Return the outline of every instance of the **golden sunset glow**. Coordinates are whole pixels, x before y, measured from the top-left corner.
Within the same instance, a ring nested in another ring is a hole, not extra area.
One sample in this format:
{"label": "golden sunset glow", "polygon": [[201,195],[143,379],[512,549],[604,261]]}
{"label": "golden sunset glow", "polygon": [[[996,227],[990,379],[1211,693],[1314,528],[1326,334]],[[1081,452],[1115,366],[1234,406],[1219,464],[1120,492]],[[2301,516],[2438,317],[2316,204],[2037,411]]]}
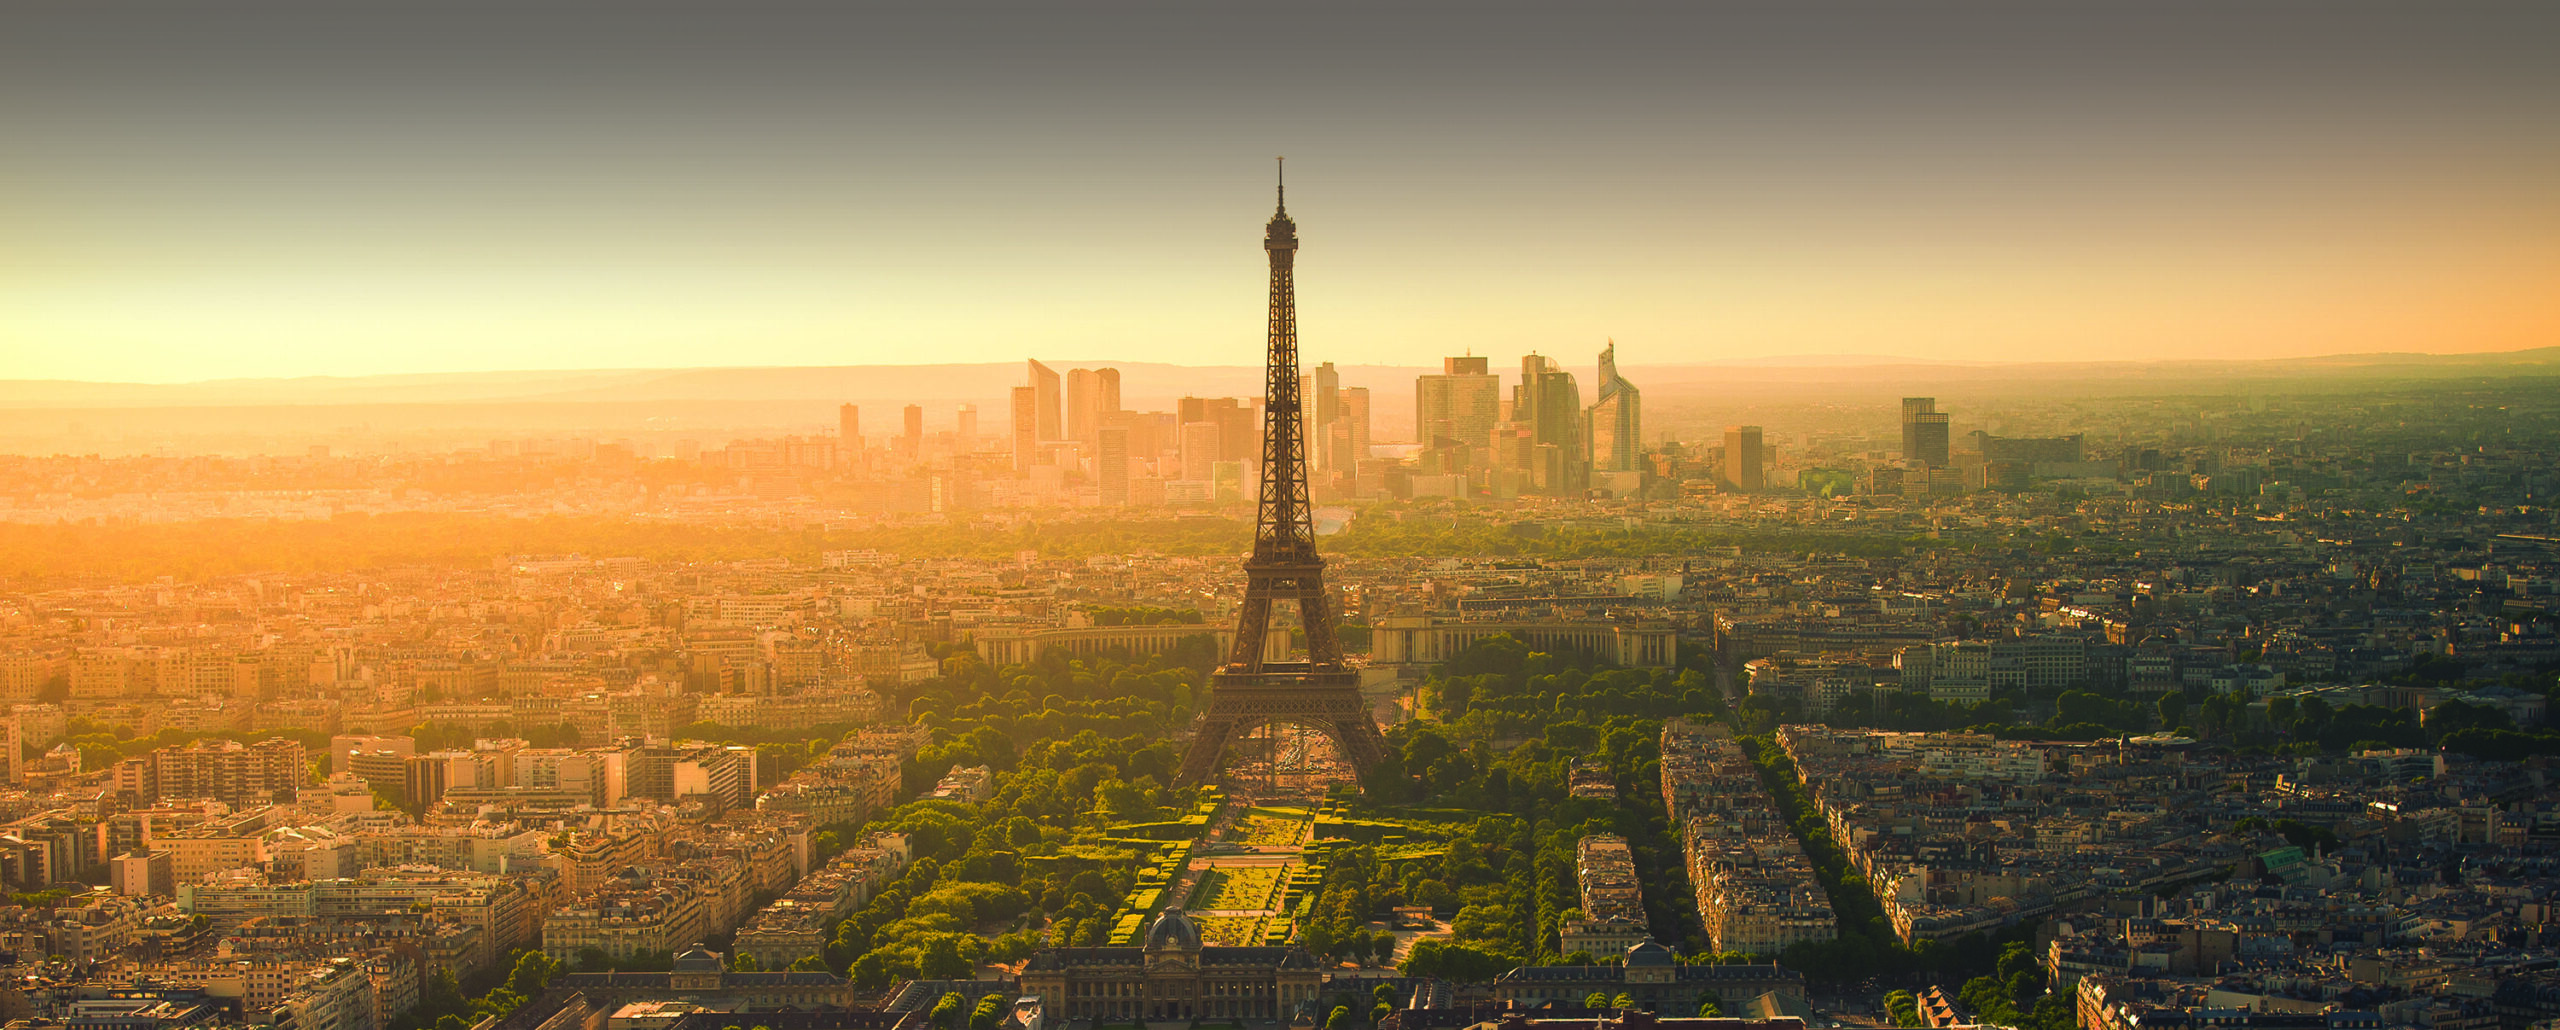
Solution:
{"label": "golden sunset glow", "polygon": [[1250,253],[1232,246],[1271,153],[1291,155],[1321,291],[1306,307],[1311,354],[1418,365],[1471,347],[1500,353],[1607,335],[1642,342],[1649,363],[1845,353],[1966,361],[2506,350],[2560,341],[2560,161],[2552,73],[2512,27],[2364,8],[2306,27],[2245,10],[2201,7],[2141,17],[2098,9],[2017,23],[1982,10],[1866,11],[1848,36],[1809,16],[1623,9],[1577,18],[1519,10],[1459,26],[1419,10],[1380,11],[1356,33],[1308,26],[1273,53],[1223,53],[1228,18],[1205,10],[1099,20],[1029,12],[941,45],[960,26],[924,11],[710,23],[706,13],[628,17],[591,40],[573,20],[534,15],[487,37],[418,16],[276,9],[200,26],[183,10],[131,29],[64,7],[26,14],[0,38],[0,343],[7,377],[145,381],[486,369],[1010,361],[1031,350],[1177,363],[1253,342]]}

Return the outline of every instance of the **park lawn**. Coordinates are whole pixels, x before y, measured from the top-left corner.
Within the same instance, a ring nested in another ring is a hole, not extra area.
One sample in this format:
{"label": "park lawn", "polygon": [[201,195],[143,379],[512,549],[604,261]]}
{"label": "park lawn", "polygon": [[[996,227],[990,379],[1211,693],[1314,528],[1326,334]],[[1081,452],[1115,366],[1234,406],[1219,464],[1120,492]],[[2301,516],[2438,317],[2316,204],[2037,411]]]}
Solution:
{"label": "park lawn", "polygon": [[1236,910],[1261,910],[1267,908],[1275,889],[1281,881],[1284,868],[1260,867],[1238,867],[1212,870],[1202,881],[1185,907],[1193,911]]}

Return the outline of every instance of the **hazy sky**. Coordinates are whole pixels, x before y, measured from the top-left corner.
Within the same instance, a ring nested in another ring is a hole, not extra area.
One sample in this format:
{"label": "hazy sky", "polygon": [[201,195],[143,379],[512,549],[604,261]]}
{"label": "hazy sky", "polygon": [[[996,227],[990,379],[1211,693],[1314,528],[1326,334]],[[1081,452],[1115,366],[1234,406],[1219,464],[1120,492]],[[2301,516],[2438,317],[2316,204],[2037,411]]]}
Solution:
{"label": "hazy sky", "polygon": [[1288,154],[1308,358],[1421,364],[1468,348],[1504,363],[1531,348],[1585,362],[1607,336],[1634,365],[1806,352],[1978,360],[2496,350],[2560,342],[2560,3],[2244,4],[1303,5],[393,4],[15,2],[0,3],[0,377],[138,380],[481,369],[1006,360],[1037,353],[1235,365],[1259,360],[1272,154]]}

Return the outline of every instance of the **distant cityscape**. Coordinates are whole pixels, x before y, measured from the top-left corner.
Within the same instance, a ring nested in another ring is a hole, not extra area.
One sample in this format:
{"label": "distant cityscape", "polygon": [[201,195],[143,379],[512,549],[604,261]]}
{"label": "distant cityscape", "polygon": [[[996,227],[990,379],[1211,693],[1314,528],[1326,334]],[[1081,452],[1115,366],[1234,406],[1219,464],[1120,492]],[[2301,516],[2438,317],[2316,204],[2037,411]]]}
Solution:
{"label": "distant cityscape", "polygon": [[[1251,500],[1258,477],[1262,406],[1259,396],[1179,397],[1168,412],[1124,408],[1117,368],[1054,370],[1032,359],[1002,422],[988,422],[967,402],[931,417],[922,404],[901,405],[888,433],[867,432],[861,405],[841,404],[833,433],[707,441],[662,433],[647,441],[577,436],[506,437],[444,454],[395,445],[344,455],[323,444],[288,454],[189,458],[21,456],[0,459],[0,520],[30,522],[91,518],[183,519],[209,515],[309,518],[354,511],[434,509],[433,495],[455,491],[504,505],[507,481],[523,476],[542,483],[534,508],[622,513],[733,510],[737,503],[794,499],[805,509],[866,516],[1067,507],[1225,509]],[[1952,413],[1927,396],[1901,400],[1899,448],[1848,432],[1733,425],[1701,443],[1647,435],[1642,390],[1619,373],[1614,343],[1599,351],[1600,384],[1588,405],[1573,375],[1546,356],[1527,354],[1509,387],[1485,357],[1453,357],[1413,381],[1414,440],[1376,439],[1370,388],[1343,386],[1331,362],[1302,376],[1311,489],[1319,504],[1445,499],[1462,503],[1532,500],[1697,501],[1728,494],[1958,496],[1985,490],[2168,491],[2167,479],[2213,475],[2219,459],[2173,461],[2180,440],[2228,422],[2265,422],[2264,395],[2235,399],[2233,410],[2172,413],[2156,428],[2134,422],[2162,406],[2158,399],[2077,398],[2032,418],[2052,434],[2008,437],[1978,427],[1951,434]],[[601,492],[551,481],[542,468],[577,469],[579,481],[628,484]],[[2239,468],[2215,490],[2253,492],[2264,472]],[[2064,428],[2082,419],[2111,425],[2108,444]],[[2017,401],[2002,400],[1988,417],[2018,422]],[[411,482],[396,499],[372,485],[388,477]]]}
{"label": "distant cityscape", "polygon": [[1524,354],[1512,384],[1472,354],[1413,379],[1413,440],[1374,439],[1374,397],[1327,362],[1298,374],[1292,217],[1272,215],[1266,396],[1177,396],[1169,410],[1130,410],[1120,368],[1026,364],[999,426],[963,402],[939,430],[910,402],[876,441],[847,401],[833,430],[715,441],[507,435],[461,450],[0,457],[0,959],[8,1027],[330,1030],[1612,1030],[1956,1030],[2542,1030],[2560,1024],[2560,737],[2549,716],[2560,687],[2560,394],[2536,377],[2315,388],[2280,381],[2210,400],[2153,391],[1837,403],[1799,425],[1730,424],[1712,441],[1648,435],[1643,391],[1604,342],[1592,395],[1552,356]]}
{"label": "distant cityscape", "polygon": [[2560,1030],[2560,3],[2158,4],[278,3],[12,3],[0,38],[0,1030]]}

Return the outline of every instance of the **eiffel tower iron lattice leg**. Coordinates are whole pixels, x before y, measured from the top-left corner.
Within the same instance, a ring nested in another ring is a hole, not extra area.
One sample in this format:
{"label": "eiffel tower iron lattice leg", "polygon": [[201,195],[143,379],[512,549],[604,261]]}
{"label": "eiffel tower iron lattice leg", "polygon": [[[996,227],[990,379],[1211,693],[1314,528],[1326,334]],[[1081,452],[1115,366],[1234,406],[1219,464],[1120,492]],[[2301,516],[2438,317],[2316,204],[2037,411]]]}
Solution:
{"label": "eiffel tower iron lattice leg", "polygon": [[1227,746],[1261,725],[1281,721],[1312,728],[1332,738],[1349,764],[1364,777],[1385,757],[1385,741],[1357,688],[1357,673],[1346,671],[1323,672],[1270,668],[1261,673],[1214,675],[1206,710],[1199,716],[1180,771],[1179,782],[1192,785],[1212,777]]}
{"label": "eiffel tower iron lattice leg", "polygon": [[[1297,241],[1294,222],[1285,212],[1285,183],[1276,212],[1266,227],[1270,288],[1265,417],[1255,545],[1245,565],[1246,586],[1231,654],[1213,679],[1179,775],[1179,783],[1194,784],[1213,776],[1229,742],[1256,727],[1273,722],[1293,723],[1325,732],[1364,779],[1385,755],[1385,741],[1358,690],[1358,672],[1346,665],[1336,630],[1335,612],[1314,540],[1297,351],[1293,270]],[[1275,600],[1295,603],[1308,648],[1304,662],[1274,662],[1265,654]]]}

